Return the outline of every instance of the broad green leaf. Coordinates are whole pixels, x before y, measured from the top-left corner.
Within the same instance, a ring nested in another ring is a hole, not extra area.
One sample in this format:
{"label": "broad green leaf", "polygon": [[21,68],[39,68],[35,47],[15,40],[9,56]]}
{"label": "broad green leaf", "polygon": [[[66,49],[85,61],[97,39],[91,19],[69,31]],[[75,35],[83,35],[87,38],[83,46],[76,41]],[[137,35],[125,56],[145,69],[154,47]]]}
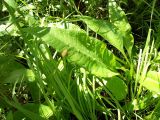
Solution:
{"label": "broad green leaf", "polygon": [[142,85],[152,92],[157,93],[155,94],[160,94],[160,72],[153,71],[149,71],[147,74],[147,75],[146,79],[142,82]]}
{"label": "broad green leaf", "polygon": [[130,24],[129,24],[126,16],[124,11],[116,4],[115,0],[109,0],[109,15],[110,21],[118,30],[118,31],[121,35],[123,39],[123,43],[125,48],[127,49],[129,56],[131,56],[132,49],[134,40],[132,35],[131,32],[131,28]]}
{"label": "broad green leaf", "polygon": [[107,83],[106,86],[111,92],[115,97],[117,100],[121,100],[125,98],[127,94],[128,90],[127,91],[127,87],[124,81],[118,77],[114,76],[114,77],[107,79]]}
{"label": "broad green leaf", "polygon": [[[35,119],[40,120],[45,120],[45,119],[40,113],[40,111],[38,115],[35,111],[37,111],[34,109],[40,109],[39,106],[31,106],[33,107],[29,109],[29,108],[25,106],[28,106],[28,104],[22,105],[20,103],[11,101],[5,96],[4,95],[2,99],[8,103],[8,104],[17,109],[18,110],[14,113],[13,118],[14,116],[14,120],[20,120],[28,118],[30,119],[37,120]],[[51,113],[49,111],[48,109],[48,113]],[[42,104],[37,104],[40,105]]]}
{"label": "broad green leaf", "polygon": [[26,70],[23,66],[24,65],[22,65],[15,61],[13,57],[5,56],[0,56],[0,72],[1,70],[0,75],[0,79],[1,77],[0,83],[4,83],[2,82],[9,83],[14,83],[16,81],[21,79],[24,74],[25,76]]}
{"label": "broad green leaf", "polygon": [[[51,109],[47,105],[41,104],[28,103],[24,105],[23,104],[23,108],[30,111],[34,113],[38,116],[40,116],[45,119],[47,119],[53,115],[53,113]],[[24,117],[26,120],[27,117],[20,111],[18,111],[14,113],[14,119],[17,120],[22,120]]]}
{"label": "broad green leaf", "polygon": [[74,26],[73,29],[63,29],[55,27],[47,28],[27,28],[23,30],[28,33],[29,33],[43,39],[41,40],[53,47],[58,51],[61,52],[65,50],[66,52],[67,50],[67,54],[66,58],[67,58],[69,62],[74,63],[85,68],[93,74],[100,77],[111,77],[119,74],[114,71],[114,68],[118,65],[112,52],[106,49],[106,45],[102,42],[94,38],[87,36],[87,34],[82,30],[81,30]]}
{"label": "broad green leaf", "polygon": [[7,75],[5,79],[4,78],[4,83],[9,83],[22,82],[20,81],[24,80],[24,78],[26,73],[26,69],[24,68],[20,69],[14,69],[12,72],[8,73],[8,77]]}
{"label": "broad green leaf", "polygon": [[121,35],[121,33],[119,33],[118,28],[117,28],[112,24],[109,22],[108,22],[101,20],[95,19],[88,16],[82,16],[78,18],[81,18],[79,19],[85,22],[89,28],[95,32],[100,35],[112,45],[118,49],[118,50],[124,54],[123,45],[123,39]]}

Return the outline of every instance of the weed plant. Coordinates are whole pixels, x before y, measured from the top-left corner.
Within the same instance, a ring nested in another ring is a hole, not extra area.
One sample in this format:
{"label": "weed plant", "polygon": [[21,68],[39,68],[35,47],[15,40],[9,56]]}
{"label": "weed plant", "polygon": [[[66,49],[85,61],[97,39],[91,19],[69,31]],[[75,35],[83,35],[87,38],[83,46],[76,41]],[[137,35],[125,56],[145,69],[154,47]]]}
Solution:
{"label": "weed plant", "polygon": [[105,1],[99,0],[53,0],[0,0],[0,7],[0,79],[0,119],[5,120],[96,120],[156,120],[160,119],[160,102],[159,98],[160,90],[160,62],[159,41],[160,37],[159,24],[159,13],[160,9],[158,7],[159,1],[153,0],[154,1],[136,0],[135,1],[123,0],[118,1],[112,0]]}

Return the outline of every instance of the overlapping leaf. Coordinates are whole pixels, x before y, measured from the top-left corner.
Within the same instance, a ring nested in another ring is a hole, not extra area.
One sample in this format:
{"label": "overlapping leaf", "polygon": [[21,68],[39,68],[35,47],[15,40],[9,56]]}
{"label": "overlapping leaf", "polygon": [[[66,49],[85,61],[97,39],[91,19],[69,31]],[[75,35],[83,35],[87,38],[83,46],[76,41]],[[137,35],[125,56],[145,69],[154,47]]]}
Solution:
{"label": "overlapping leaf", "polygon": [[[38,120],[43,120],[47,119],[53,115],[53,112],[50,108],[50,107],[43,104],[36,104],[32,103],[28,103],[24,105],[23,104],[23,108],[25,108],[25,109],[33,112],[35,116],[33,116],[31,117],[35,119],[37,117]],[[19,120],[26,119],[24,118],[29,119],[28,116],[26,118],[25,115],[22,111],[19,110],[15,112],[14,115],[14,119]]]}
{"label": "overlapping leaf", "polygon": [[64,50],[67,50],[68,54],[67,58],[71,63],[75,63],[85,68],[93,74],[98,76],[101,77],[111,77],[119,74],[114,71],[114,67],[117,66],[117,62],[115,60],[114,56],[110,51],[106,49],[106,45],[100,41],[94,38],[87,36],[87,35],[84,31],[79,29],[79,27],[74,27],[70,29],[63,29],[54,27],[48,28],[29,28],[25,29],[25,32],[29,33],[36,36],[40,38],[46,43],[50,45],[60,52]]}
{"label": "overlapping leaf", "polygon": [[95,32],[100,35],[112,45],[117,48],[117,49],[123,53],[124,53],[123,46],[123,39],[121,35],[121,33],[119,33],[117,28],[112,24],[110,22],[102,21],[104,20],[99,20],[92,18],[88,16],[81,16],[80,19],[86,23],[89,28]]}
{"label": "overlapping leaf", "polygon": [[10,8],[10,12],[14,13],[16,11],[17,7],[17,2],[16,4],[15,0],[4,0],[4,5],[5,3],[8,7],[9,10]]}
{"label": "overlapping leaf", "polygon": [[152,92],[157,93],[155,94],[160,94],[160,72],[153,71],[149,71],[147,74],[147,76],[145,80],[143,81],[142,85]]}
{"label": "overlapping leaf", "polygon": [[86,23],[89,28],[95,32],[100,35],[112,45],[118,49],[122,54],[124,54],[124,50],[123,48],[124,46],[127,50],[130,57],[131,55],[133,44],[133,37],[131,33],[131,27],[127,20],[127,19],[123,10],[118,6],[114,0],[110,0],[109,3],[109,15],[110,21],[107,21],[99,20],[86,16],[81,16],[79,17],[82,21]]}
{"label": "overlapping leaf", "polygon": [[0,75],[1,80],[0,83],[15,83],[16,81],[20,81],[23,76],[25,75],[26,71],[27,70],[23,67],[25,66],[23,66],[14,60],[14,58],[9,56],[0,56],[0,72],[1,70]]}
{"label": "overlapping leaf", "polygon": [[131,56],[132,49],[134,40],[132,35],[131,32],[131,27],[127,20],[127,18],[124,11],[116,4],[115,0],[109,0],[109,14],[110,22],[116,27],[118,31],[121,35],[122,39],[123,37],[123,42],[124,46],[127,50],[129,55]]}

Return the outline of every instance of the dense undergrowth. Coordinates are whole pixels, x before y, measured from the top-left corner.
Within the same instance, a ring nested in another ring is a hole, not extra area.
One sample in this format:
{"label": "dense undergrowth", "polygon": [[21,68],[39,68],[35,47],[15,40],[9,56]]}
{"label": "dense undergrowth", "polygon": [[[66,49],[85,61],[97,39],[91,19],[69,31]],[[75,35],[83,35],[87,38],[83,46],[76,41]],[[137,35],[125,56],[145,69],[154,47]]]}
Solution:
{"label": "dense undergrowth", "polygon": [[159,50],[160,46],[160,10],[159,8],[160,2],[155,0],[110,0],[106,1],[100,0],[13,0],[1,0],[0,3],[0,83],[0,119],[5,120],[96,120],[156,120],[160,119],[160,81],[160,54]]}

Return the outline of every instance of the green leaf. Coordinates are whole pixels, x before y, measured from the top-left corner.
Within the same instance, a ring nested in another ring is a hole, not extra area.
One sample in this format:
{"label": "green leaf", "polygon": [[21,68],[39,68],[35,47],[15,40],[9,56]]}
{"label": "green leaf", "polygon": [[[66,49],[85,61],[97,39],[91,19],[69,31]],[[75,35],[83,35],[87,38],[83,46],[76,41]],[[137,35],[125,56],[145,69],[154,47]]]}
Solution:
{"label": "green leaf", "polygon": [[0,36],[4,36],[10,34],[12,36],[18,36],[20,35],[16,32],[18,31],[17,27],[13,24],[11,26],[11,22],[9,22],[5,24],[1,24],[0,27]]}
{"label": "green leaf", "polygon": [[8,111],[10,112],[7,114],[6,120],[13,120],[13,115],[12,111]]}
{"label": "green leaf", "polygon": [[19,81],[23,80],[24,77],[26,73],[26,69],[24,68],[20,69],[13,69],[15,70],[10,73],[8,73],[8,75],[4,81],[4,83],[10,83],[21,82]]}
{"label": "green leaf", "polygon": [[[43,104],[36,104],[32,103],[28,103],[24,105],[23,104],[23,108],[27,110],[31,111],[37,115],[43,117],[41,118],[47,119],[53,115],[53,113],[51,109],[49,109],[51,108]],[[14,115],[14,119],[17,120],[23,120],[21,119],[26,118],[24,114],[20,111],[19,110],[15,112]]]}
{"label": "green leaf", "polygon": [[28,33],[29,33],[43,39],[41,40],[53,47],[58,51],[61,52],[65,50],[66,52],[67,50],[67,55],[66,57],[70,63],[75,63],[80,66],[85,68],[93,74],[100,77],[111,77],[119,74],[116,72],[115,71],[115,67],[118,65],[116,61],[115,62],[115,57],[112,53],[112,52],[106,49],[106,45],[102,42],[94,38],[87,36],[87,34],[82,30],[77,27],[74,26],[73,28],[69,29],[63,29],[54,27],[50,28],[27,28],[23,30]]}
{"label": "green leaf", "polygon": [[160,53],[159,51],[155,59],[153,60],[156,62],[160,62]]}
{"label": "green leaf", "polygon": [[17,6],[16,2],[14,1],[16,0],[4,0],[7,4],[12,10],[16,10]]}
{"label": "green leaf", "polygon": [[38,87],[35,75],[32,70],[27,70],[26,75],[27,78],[29,82],[28,81],[28,86],[33,100],[37,102],[39,102],[41,94],[39,87]]}
{"label": "green leaf", "polygon": [[0,74],[1,82],[0,80],[1,84],[2,82],[7,83],[13,83],[17,81],[17,80],[21,80],[22,76],[26,74],[26,69],[23,67],[24,66],[15,61],[13,57],[5,56],[0,56],[0,72],[1,70]]}
{"label": "green leaf", "polygon": [[132,49],[134,42],[133,36],[132,36],[131,32],[131,28],[130,24],[129,24],[126,16],[124,11],[116,4],[115,0],[109,0],[109,14],[110,22],[116,27],[118,31],[121,35],[123,39],[123,43],[125,48],[127,49],[129,56],[131,56]]}
{"label": "green leaf", "polygon": [[[28,104],[22,105],[20,103],[11,101],[5,96],[4,95],[2,99],[7,103],[17,109],[18,110],[14,113],[13,118],[14,116],[14,120],[22,120],[22,118],[26,119],[24,118],[29,118],[34,120],[38,119],[36,120],[44,120],[46,119],[42,116],[40,115],[42,114],[38,114],[32,111],[36,111],[33,109],[39,109],[39,106],[32,106],[32,108],[29,108],[32,110],[28,110],[28,108],[24,106],[28,106]],[[40,103],[39,105],[41,105]]]}
{"label": "green leaf", "polygon": [[88,16],[82,16],[78,18],[81,18],[79,19],[85,22],[89,28],[95,32],[100,35],[112,45],[118,49],[118,50],[124,54],[123,45],[123,39],[117,28],[112,24],[110,22],[102,21],[104,20],[99,20],[92,18]]}
{"label": "green leaf", "polygon": [[26,77],[27,77],[29,82],[35,82],[35,75],[31,69],[27,69],[26,72]]}
{"label": "green leaf", "polygon": [[155,94],[160,94],[160,72],[153,71],[149,71],[147,74],[147,75],[146,79],[142,82],[142,85],[152,92],[157,93]]}
{"label": "green leaf", "polygon": [[111,92],[115,97],[117,100],[121,100],[125,98],[127,94],[128,90],[127,91],[127,87],[124,81],[118,77],[114,76],[114,77],[107,79],[107,83],[106,86]]}

